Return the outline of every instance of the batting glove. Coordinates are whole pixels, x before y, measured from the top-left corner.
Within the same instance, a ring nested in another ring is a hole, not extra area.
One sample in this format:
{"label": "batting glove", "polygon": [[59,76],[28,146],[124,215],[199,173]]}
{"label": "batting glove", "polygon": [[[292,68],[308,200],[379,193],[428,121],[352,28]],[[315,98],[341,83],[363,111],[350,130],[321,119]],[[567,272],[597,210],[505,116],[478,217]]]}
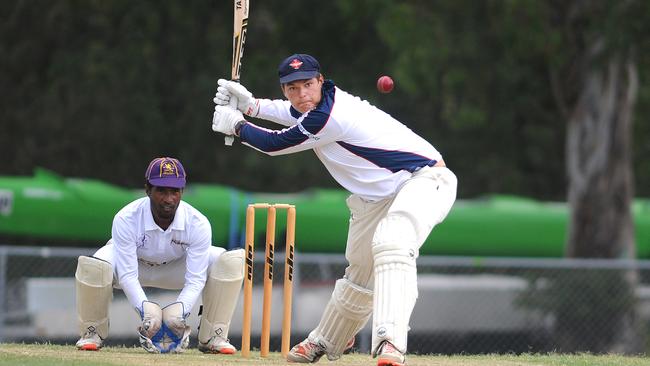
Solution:
{"label": "batting glove", "polygon": [[235,135],[235,128],[238,122],[246,122],[241,112],[232,108],[227,106],[217,105],[215,107],[215,111],[213,115],[212,126],[213,131],[219,132],[223,133],[227,135]]}
{"label": "batting glove", "polygon": [[246,115],[254,117],[259,113],[259,101],[242,85],[236,82],[223,79],[218,79],[218,85],[217,92],[213,100],[216,105],[231,105],[231,98],[236,99],[236,108]]}

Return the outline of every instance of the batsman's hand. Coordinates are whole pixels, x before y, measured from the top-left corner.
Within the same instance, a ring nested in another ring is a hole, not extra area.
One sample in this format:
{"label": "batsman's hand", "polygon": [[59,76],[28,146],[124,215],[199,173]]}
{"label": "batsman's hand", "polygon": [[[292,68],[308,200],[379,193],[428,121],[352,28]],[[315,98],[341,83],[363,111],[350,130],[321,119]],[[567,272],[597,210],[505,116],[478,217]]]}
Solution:
{"label": "batsman's hand", "polygon": [[141,317],[142,322],[138,329],[140,345],[149,353],[161,353],[160,349],[156,346],[154,342],[161,334],[163,323],[163,314],[162,310],[158,304],[150,301],[143,301],[141,309],[138,309]]}
{"label": "batsman's hand", "polygon": [[186,318],[189,314],[185,314],[182,302],[175,302],[163,308],[163,327],[166,328],[166,333],[162,343],[162,347],[166,352],[179,353],[183,352],[189,346],[189,336],[192,329],[186,323]]}
{"label": "batsman's hand", "polygon": [[223,79],[218,79],[218,85],[217,92],[213,100],[215,104],[225,106],[230,105],[231,99],[233,96],[236,100],[237,109],[249,116],[256,117],[259,112],[259,101],[242,85],[236,82]]}
{"label": "batsman's hand", "polygon": [[223,133],[227,135],[235,135],[235,127],[238,122],[245,120],[241,112],[230,107],[226,106],[217,105],[213,114],[212,127],[213,131],[219,132]]}

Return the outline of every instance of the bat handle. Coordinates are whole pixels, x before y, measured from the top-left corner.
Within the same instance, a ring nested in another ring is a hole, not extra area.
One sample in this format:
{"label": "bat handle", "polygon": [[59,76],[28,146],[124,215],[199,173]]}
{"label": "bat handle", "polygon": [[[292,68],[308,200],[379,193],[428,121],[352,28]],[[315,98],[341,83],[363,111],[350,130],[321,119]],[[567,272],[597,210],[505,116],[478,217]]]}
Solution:
{"label": "bat handle", "polygon": [[[226,146],[232,146],[232,145],[234,141],[234,136],[232,135],[226,135],[224,138],[224,142]],[[234,109],[236,110],[238,105],[238,102],[236,98],[235,97],[231,97],[229,106]]]}

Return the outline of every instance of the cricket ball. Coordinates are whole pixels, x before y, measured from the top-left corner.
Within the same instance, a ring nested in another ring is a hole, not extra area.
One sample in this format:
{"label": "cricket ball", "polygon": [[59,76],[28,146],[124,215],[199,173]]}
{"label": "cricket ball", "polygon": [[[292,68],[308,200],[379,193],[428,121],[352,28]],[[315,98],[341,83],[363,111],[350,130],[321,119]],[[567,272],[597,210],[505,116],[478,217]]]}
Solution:
{"label": "cricket ball", "polygon": [[380,93],[389,93],[393,90],[394,86],[394,83],[391,77],[385,75],[380,77],[377,81],[377,88]]}

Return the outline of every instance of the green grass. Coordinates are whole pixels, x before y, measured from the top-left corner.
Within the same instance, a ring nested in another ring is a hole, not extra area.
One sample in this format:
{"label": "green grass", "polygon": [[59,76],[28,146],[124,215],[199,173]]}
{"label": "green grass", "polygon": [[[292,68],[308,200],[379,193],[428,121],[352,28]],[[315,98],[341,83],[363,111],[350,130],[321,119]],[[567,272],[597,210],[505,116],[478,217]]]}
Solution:
{"label": "green grass", "polygon": [[[77,351],[75,347],[45,344],[0,344],[0,366],[67,366],[71,365],[116,366],[154,365],[159,366],[209,366],[232,365],[283,365],[287,364],[280,354],[273,352],[269,358],[260,358],[257,352],[249,359],[244,359],[238,354],[229,356],[223,355],[205,355],[192,348],[181,354],[173,354],[157,355],[149,354],[140,348],[114,347],[107,347],[97,352],[87,352]],[[552,354],[525,354],[523,355],[486,355],[468,356],[408,355],[406,363],[410,366],[559,366],[640,366],[650,365],[650,358],[613,355],[601,355],[580,354],[574,355]],[[350,354],[333,363],[323,359],[318,364],[335,366],[376,365],[376,361],[366,354]]]}

